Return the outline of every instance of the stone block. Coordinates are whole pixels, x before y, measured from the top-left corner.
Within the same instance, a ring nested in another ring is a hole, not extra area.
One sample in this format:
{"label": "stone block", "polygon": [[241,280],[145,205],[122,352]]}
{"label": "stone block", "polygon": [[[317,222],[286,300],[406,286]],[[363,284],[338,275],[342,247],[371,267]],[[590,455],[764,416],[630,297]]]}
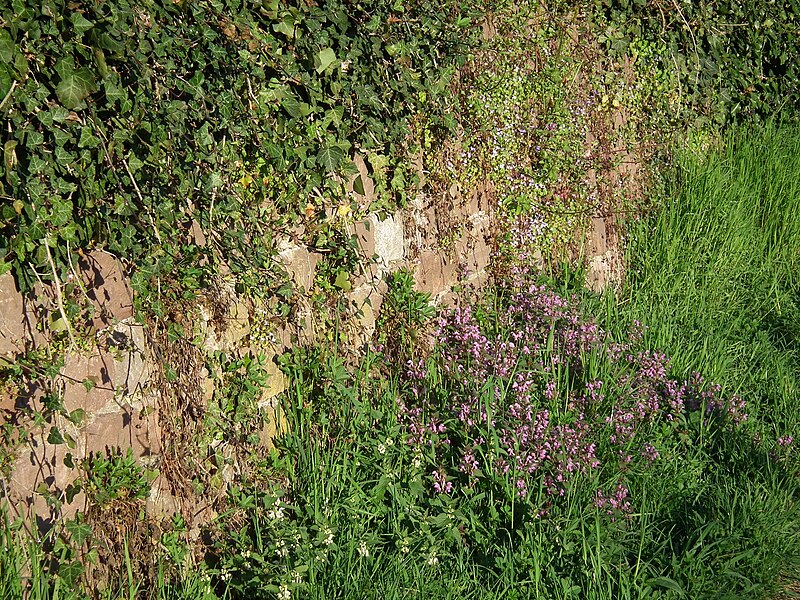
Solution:
{"label": "stone block", "polygon": [[143,326],[136,323],[131,319],[127,319],[114,325],[107,338],[111,351],[114,356],[114,363],[111,375],[113,386],[116,392],[128,396],[134,394],[141,393],[149,380],[150,374],[149,368],[146,358],[146,338]]}
{"label": "stone block", "polygon": [[373,221],[374,233],[375,253],[381,266],[388,267],[393,263],[404,260],[405,254],[405,240],[402,219],[400,215],[393,215],[382,221],[376,219]]}
{"label": "stone block", "polygon": [[278,254],[279,259],[298,288],[305,292],[309,292],[312,288],[317,264],[321,258],[321,254],[310,252],[305,246],[286,245]]}
{"label": "stone block", "polygon": [[133,304],[133,293],[118,261],[114,256],[103,251],[97,250],[88,253],[79,259],[78,264],[81,279],[86,287],[87,295],[94,309],[93,318],[93,324],[96,329],[102,329],[112,325],[115,321],[120,321],[132,317],[134,313]]}
{"label": "stone block", "polygon": [[96,412],[102,409],[114,399],[115,395],[114,381],[115,375],[115,363],[113,355],[107,350],[94,347],[86,354],[67,354],[61,373],[61,377],[64,383],[62,402],[67,411],[82,409],[88,413]]}
{"label": "stone block", "polygon": [[198,305],[198,318],[196,322],[197,329],[194,334],[202,340],[203,349],[210,354],[217,351],[221,351],[229,354],[240,349],[240,342],[250,334],[250,312],[247,305],[232,298],[227,306],[223,308],[221,321],[216,320],[211,308],[202,304]]}
{"label": "stone block", "polygon": [[12,356],[24,352],[26,345],[24,341],[28,338],[26,324],[23,298],[17,289],[16,282],[10,271],[0,276],[0,356]]}
{"label": "stone block", "polygon": [[288,431],[288,422],[280,406],[271,404],[260,407],[265,417],[265,421],[264,426],[259,434],[260,442],[266,449],[271,449],[275,447],[275,439],[287,431]]}
{"label": "stone block", "polygon": [[35,515],[43,529],[47,528],[52,510],[46,499],[46,495],[50,494],[64,502],[61,513],[64,517],[69,518],[85,503],[85,497],[82,493],[75,497],[72,503],[66,504],[64,493],[67,487],[78,478],[78,471],[64,464],[67,454],[71,454],[76,465],[84,456],[79,439],[75,449],[71,449],[65,444],[51,444],[47,442],[49,428],[31,433],[27,445],[20,450],[12,470],[8,492],[9,499],[19,514]]}
{"label": "stone block", "polygon": [[416,289],[420,292],[435,295],[447,290],[457,279],[457,266],[454,262],[450,261],[440,252],[430,250],[426,250],[420,256],[419,263],[415,273]]}
{"label": "stone block", "polygon": [[104,454],[108,451],[120,450],[124,453],[129,449],[133,450],[133,455],[138,458],[151,457],[161,453],[161,431],[157,412],[151,405],[138,410],[126,405],[118,411],[95,415],[85,427],[85,446],[87,454],[94,452]]}
{"label": "stone block", "polygon": [[285,390],[288,382],[286,377],[276,362],[276,356],[275,347],[267,349],[266,354],[266,360],[264,365],[267,376],[267,380],[261,392],[261,396],[259,402],[259,406],[264,406],[271,405],[274,398]]}
{"label": "stone block", "polygon": [[385,281],[380,280],[375,283],[369,283],[361,285],[348,294],[348,299],[355,310],[355,318],[352,324],[354,331],[352,342],[357,348],[369,341],[374,333],[376,324],[376,319],[388,287]]}
{"label": "stone block", "polygon": [[370,259],[375,255],[375,223],[378,219],[373,215],[370,216],[354,225],[354,234],[356,237],[360,252],[365,258]]}
{"label": "stone block", "polygon": [[[367,206],[376,199],[374,183],[364,159],[361,155],[357,154],[353,158],[353,162],[358,172],[349,177],[345,185],[347,191],[353,194],[360,204]],[[355,182],[359,177],[363,190],[363,194],[355,189]]]}

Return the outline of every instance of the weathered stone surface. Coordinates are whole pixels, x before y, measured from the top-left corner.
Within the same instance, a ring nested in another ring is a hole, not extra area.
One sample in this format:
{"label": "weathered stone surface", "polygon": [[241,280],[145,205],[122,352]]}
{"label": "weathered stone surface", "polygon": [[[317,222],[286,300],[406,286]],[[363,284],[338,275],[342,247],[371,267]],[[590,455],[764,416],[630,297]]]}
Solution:
{"label": "weathered stone surface", "polygon": [[260,407],[265,417],[265,421],[264,426],[259,434],[260,442],[265,448],[270,449],[275,448],[275,439],[288,430],[288,423],[282,410],[280,405],[267,404]]}
{"label": "weathered stone surface", "polygon": [[488,217],[482,216],[470,220],[470,226],[467,230],[455,243],[456,254],[459,261],[467,271],[466,275],[468,279],[473,278],[485,270],[491,259],[491,248],[487,240],[489,223]]}
{"label": "weathered stone surface", "polygon": [[352,324],[353,331],[351,341],[356,347],[360,347],[371,339],[375,329],[377,317],[385,294],[388,288],[387,284],[382,279],[374,283],[364,284],[351,291],[348,295],[348,299],[355,310],[355,318]]}
{"label": "weathered stone surface", "polygon": [[262,401],[270,399],[285,391],[288,382],[286,377],[275,361],[274,355],[266,361],[265,369],[268,377],[262,395]]}
{"label": "weathered stone surface", "polygon": [[591,223],[591,228],[589,244],[589,255],[592,256],[603,255],[608,249],[608,236],[605,219],[601,217],[593,217]]}
{"label": "weathered stone surface", "polygon": [[421,253],[415,275],[416,287],[417,291],[434,295],[447,290],[457,279],[457,265],[448,259],[443,253],[432,250],[428,250]]}
{"label": "weathered stone surface", "polygon": [[613,251],[609,251],[604,254],[591,257],[589,261],[586,279],[586,285],[593,291],[597,293],[601,293],[610,285],[616,285],[619,279],[619,275],[616,269],[616,260]]}
{"label": "weathered stone surface", "polygon": [[23,299],[17,288],[15,279],[10,271],[0,277],[0,356],[11,356],[23,352],[25,348],[25,341],[27,337]]}
{"label": "weathered stone surface", "polygon": [[303,246],[287,245],[279,252],[278,257],[296,285],[304,292],[309,292],[312,287],[317,263],[321,258],[320,254],[311,252]]}
{"label": "weathered stone surface", "polygon": [[120,264],[114,256],[99,250],[86,253],[78,262],[81,277],[86,287],[87,294],[94,308],[93,321],[94,328],[101,329],[110,326],[115,322],[129,318],[133,316],[133,295],[128,282],[122,271]]}
{"label": "weathered stone surface", "polygon": [[117,394],[128,396],[142,393],[150,377],[150,370],[146,358],[146,338],[143,326],[134,322],[132,318],[116,324],[108,335],[108,342],[115,360],[111,374],[113,386]]}
{"label": "weathered stone surface", "polygon": [[[75,465],[85,456],[79,440],[74,449],[70,449],[66,444],[53,445],[47,442],[50,428],[32,432],[28,443],[19,453],[13,468],[8,492],[11,503],[20,514],[36,515],[44,524],[50,519],[51,509],[46,500],[46,492],[65,502],[64,491],[71,484],[79,477],[77,471],[65,464],[66,454],[72,454]],[[72,503],[63,505],[61,514],[68,518],[74,515],[78,508],[85,504],[85,496],[81,493],[73,499]],[[68,430],[62,419],[58,424],[63,431]]]}
{"label": "weathered stone surface", "polygon": [[373,223],[374,232],[375,253],[381,266],[388,267],[393,263],[404,260],[405,254],[405,242],[402,219],[399,215],[393,215],[382,221],[375,219]]}
{"label": "weathered stone surface", "polygon": [[72,411],[80,408],[90,414],[103,408],[114,399],[115,393],[114,383],[115,369],[115,363],[113,355],[107,350],[94,347],[86,354],[68,354],[65,359],[65,364],[60,374],[64,383],[62,402],[67,411]]}
{"label": "weathered stone surface", "polygon": [[378,220],[373,214],[362,221],[357,222],[354,226],[354,234],[356,237],[360,252],[364,258],[371,259],[375,254],[375,230],[374,223]]}
{"label": "weathered stone surface", "polygon": [[[356,154],[353,159],[353,163],[359,172],[349,177],[345,185],[347,191],[353,194],[360,203],[367,206],[376,199],[373,180],[366,165],[364,158],[360,155]],[[359,191],[354,188],[356,188],[355,181],[360,178],[363,194]]]}
{"label": "weathered stone surface", "polygon": [[599,294],[610,285],[616,286],[620,284],[622,279],[622,261],[619,246],[617,242],[612,220],[601,217],[594,217],[592,221],[588,244],[588,265],[586,277],[586,286]]}
{"label": "weathered stone surface", "polygon": [[218,351],[231,353],[239,348],[241,342],[250,334],[250,318],[249,309],[244,303],[232,300],[225,309],[221,324],[216,323],[209,307],[202,305],[198,306],[199,319],[197,323],[198,329],[197,333],[203,341],[202,345],[204,350],[209,354]]}
{"label": "weathered stone surface", "polygon": [[145,407],[141,409],[136,409],[128,405],[120,408],[119,412],[100,414],[96,414],[85,427],[85,445],[87,453],[97,452],[103,454],[109,451],[120,450],[124,453],[130,448],[137,458],[154,456],[161,452],[161,431],[157,414],[153,407]]}
{"label": "weathered stone surface", "polygon": [[151,486],[151,490],[147,500],[146,506],[147,514],[157,520],[169,520],[175,515],[181,513],[182,504],[180,498],[171,493],[168,482],[163,475],[159,475],[153,482]]}

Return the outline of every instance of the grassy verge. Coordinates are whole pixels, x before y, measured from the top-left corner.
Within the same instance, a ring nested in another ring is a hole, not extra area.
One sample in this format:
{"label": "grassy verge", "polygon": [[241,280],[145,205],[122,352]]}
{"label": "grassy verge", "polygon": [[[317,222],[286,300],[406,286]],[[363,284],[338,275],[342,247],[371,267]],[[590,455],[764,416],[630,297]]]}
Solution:
{"label": "grassy verge", "polygon": [[650,325],[652,343],[669,353],[678,372],[700,371],[750,400],[753,423],[764,423],[763,436],[775,438],[796,433],[800,407],[796,401],[800,387],[800,295],[800,177],[800,134],[796,127],[781,128],[769,127],[764,130],[739,129],[729,135],[724,152],[681,156],[669,195],[672,201],[653,219],[641,223],[635,231],[631,251],[630,286],[624,312]]}
{"label": "grassy verge", "polygon": [[437,322],[433,352],[419,353],[424,302],[398,279],[396,314],[386,316],[385,339],[418,349],[400,359],[380,348],[350,373],[334,354],[323,349],[299,354],[286,365],[296,384],[286,403],[293,431],[284,438],[287,484],[250,508],[249,523],[261,523],[218,547],[219,569],[242,596],[263,588],[255,576],[267,562],[277,578],[275,593],[315,597],[760,598],[772,592],[779,575],[797,576],[798,508],[797,458],[790,435],[797,430],[797,269],[798,133],[791,129],[731,133],[724,153],[680,156],[669,202],[654,218],[640,223],[630,251],[632,270],[626,294],[619,303],[554,291],[523,270],[500,282],[488,298],[468,299]]}

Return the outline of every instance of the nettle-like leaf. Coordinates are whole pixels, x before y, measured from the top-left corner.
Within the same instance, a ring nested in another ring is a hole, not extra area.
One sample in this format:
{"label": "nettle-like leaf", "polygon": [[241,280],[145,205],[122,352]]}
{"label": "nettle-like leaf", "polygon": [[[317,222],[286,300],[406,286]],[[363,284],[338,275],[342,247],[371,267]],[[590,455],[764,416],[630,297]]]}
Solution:
{"label": "nettle-like leaf", "polygon": [[97,90],[97,84],[93,73],[87,68],[83,67],[65,74],[56,88],[56,95],[58,99],[65,108],[72,110],[78,108],[83,101],[92,93]]}

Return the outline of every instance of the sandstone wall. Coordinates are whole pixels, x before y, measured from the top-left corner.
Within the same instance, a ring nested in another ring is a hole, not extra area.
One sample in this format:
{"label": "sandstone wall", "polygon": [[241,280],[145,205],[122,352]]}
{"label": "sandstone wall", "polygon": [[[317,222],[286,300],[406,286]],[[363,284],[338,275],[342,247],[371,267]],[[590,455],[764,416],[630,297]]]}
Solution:
{"label": "sandstone wall", "polygon": [[[66,490],[80,475],[74,466],[94,453],[130,452],[155,475],[147,509],[156,516],[179,511],[194,515],[196,522],[208,517],[201,507],[187,507],[178,481],[188,475],[180,470],[180,426],[169,413],[179,404],[183,412],[201,421],[205,405],[215,395],[218,382],[205,366],[208,357],[220,351],[230,355],[259,354],[266,357],[267,384],[259,405],[270,422],[263,443],[270,444],[279,421],[275,404],[286,383],[275,361],[294,344],[314,341],[316,319],[307,302],[321,255],[286,238],[278,242],[277,260],[290,277],[299,296],[293,319],[265,334],[255,307],[237,296],[223,275],[214,290],[204,290],[187,310],[185,331],[192,341],[176,345],[135,320],[131,288],[118,259],[99,249],[86,254],[73,275],[81,280],[83,296],[92,314],[90,335],[81,335],[77,347],[67,341],[62,363],[50,379],[31,373],[0,385],[0,409],[3,421],[22,424],[26,415],[55,402],[62,407],[45,426],[36,428],[16,449],[4,493],[15,514],[35,512],[42,523],[86,508],[86,498],[81,492],[67,503]],[[364,268],[352,277],[352,290],[343,293],[348,304],[343,325],[354,348],[370,340],[386,289],[385,274],[404,267],[413,271],[418,290],[430,293],[434,302],[448,302],[452,286],[460,279],[481,283],[489,262],[492,221],[492,193],[488,185],[463,193],[456,186],[435,196],[419,194],[410,207],[381,218],[375,214],[347,226],[358,242]],[[30,351],[46,347],[54,324],[64,327],[53,287],[40,286],[29,298],[20,295],[10,272],[0,277],[0,360],[12,363]],[[233,477],[232,468],[218,473],[223,488]],[[373,191],[366,170],[363,175],[365,201]],[[65,441],[56,444],[50,428],[55,427]],[[175,379],[164,375],[167,362]]]}

